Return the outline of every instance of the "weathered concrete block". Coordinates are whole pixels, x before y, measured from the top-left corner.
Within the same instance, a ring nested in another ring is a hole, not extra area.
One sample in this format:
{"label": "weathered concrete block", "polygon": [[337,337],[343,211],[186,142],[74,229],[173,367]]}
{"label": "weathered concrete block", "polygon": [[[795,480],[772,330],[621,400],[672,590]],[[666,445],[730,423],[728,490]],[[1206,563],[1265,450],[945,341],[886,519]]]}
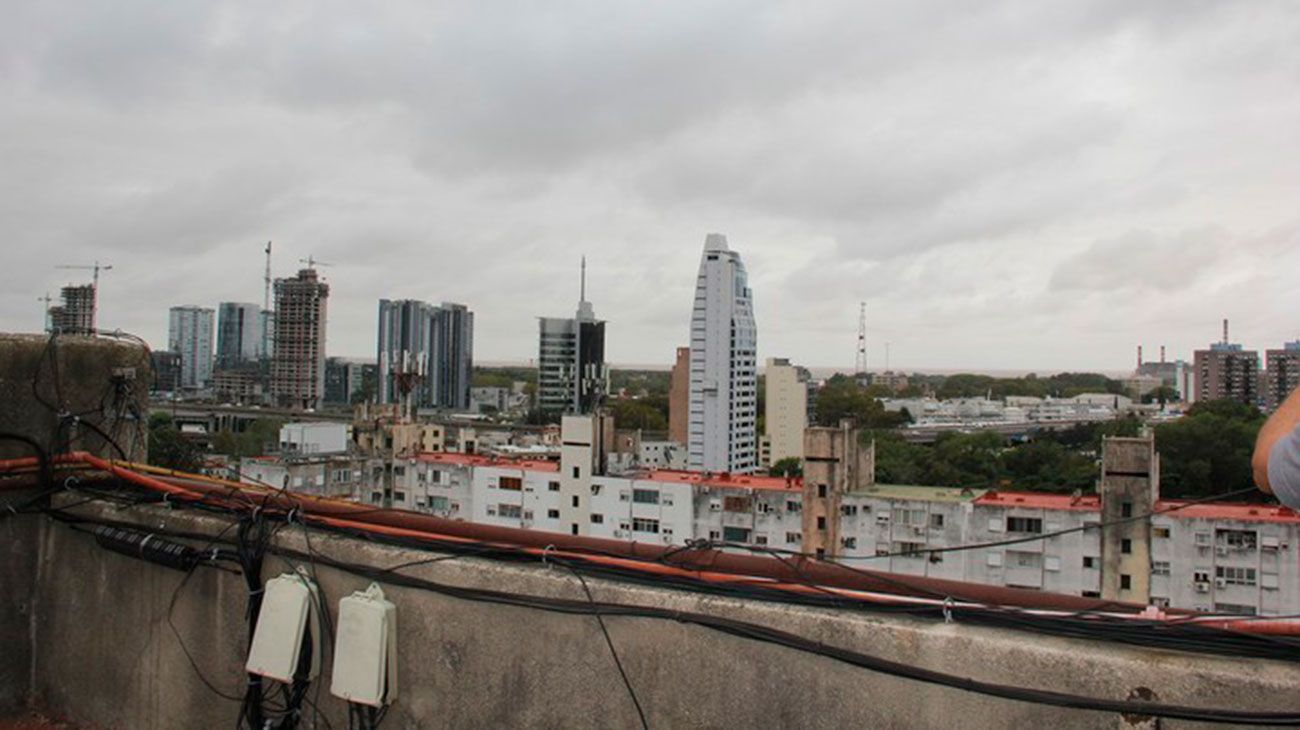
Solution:
{"label": "weathered concrete block", "polygon": [[[133,461],[144,461],[147,454],[148,389],[153,376],[147,351],[142,345],[104,337],[0,333],[0,432],[18,433],[36,439],[50,454],[75,448],[103,456],[121,456],[95,428],[105,431]],[[0,459],[33,455],[29,446],[11,441],[0,441]]]}

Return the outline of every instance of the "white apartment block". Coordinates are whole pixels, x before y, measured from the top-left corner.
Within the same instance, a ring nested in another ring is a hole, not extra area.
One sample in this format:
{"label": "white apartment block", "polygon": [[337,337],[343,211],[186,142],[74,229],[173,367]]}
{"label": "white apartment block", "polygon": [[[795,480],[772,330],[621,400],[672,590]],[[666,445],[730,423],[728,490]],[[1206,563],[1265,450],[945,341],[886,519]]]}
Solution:
{"label": "white apartment block", "polygon": [[[1300,614],[1300,515],[1279,505],[1193,504],[1143,521],[1102,531],[1104,496],[960,489],[872,483],[837,495],[835,543],[826,550],[829,557],[866,569],[1101,598],[1107,572],[1129,571],[1112,576],[1122,598],[1159,606],[1213,612],[1266,615]],[[372,479],[353,490],[359,500],[485,524],[606,538],[681,545],[692,539],[748,544],[754,550],[773,549],[812,552],[804,510],[817,493],[798,479],[653,468],[618,477],[602,473],[597,445],[598,419],[568,418],[561,461],[516,460],[472,454],[430,453],[393,460],[391,489],[378,486],[383,467],[356,467]],[[944,552],[944,548],[1022,538],[1074,529],[1064,535],[1010,545]],[[1115,515],[1180,507],[1177,501],[1155,499],[1149,507],[1113,504]],[[1119,554],[1105,558],[1107,539]],[[1116,539],[1119,534],[1148,536]]]}
{"label": "white apartment block", "polygon": [[768,442],[765,465],[769,467],[782,459],[791,458],[802,459],[804,431],[809,424],[814,396],[814,384],[808,371],[804,368],[790,364],[789,360],[782,358],[768,358],[765,369],[765,429]]}
{"label": "white apartment block", "polygon": [[690,329],[690,373],[688,427],[688,453],[690,468],[701,471],[743,474],[754,472],[758,465],[756,423],[757,405],[756,347],[757,336],[752,299],[745,268],[738,253],[728,249],[726,238],[720,234],[707,234],[698,274]]}
{"label": "white apartment block", "polygon": [[180,386],[185,389],[201,389],[207,386],[212,376],[214,336],[214,310],[193,305],[172,307],[169,311],[169,326],[168,349],[180,355]]}

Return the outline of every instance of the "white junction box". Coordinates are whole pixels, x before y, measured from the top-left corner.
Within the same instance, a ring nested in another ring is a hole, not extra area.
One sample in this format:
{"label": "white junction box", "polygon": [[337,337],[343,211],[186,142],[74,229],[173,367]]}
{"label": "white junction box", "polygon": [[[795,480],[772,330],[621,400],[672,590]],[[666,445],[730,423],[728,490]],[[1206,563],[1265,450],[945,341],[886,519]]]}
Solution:
{"label": "white junction box", "polygon": [[394,604],[384,598],[383,592],[377,584],[372,583],[366,591],[354,593],[340,600],[331,687],[332,694],[347,701],[374,707],[381,707],[392,702],[397,695],[396,632],[396,610]]}
{"label": "white junction box", "polygon": [[[311,663],[306,679],[313,679],[319,674],[321,637],[316,605],[318,593],[315,584],[305,575],[286,573],[266,582],[264,596],[250,648],[246,668],[247,672],[291,684],[297,671],[301,652],[307,649],[311,651]],[[304,647],[309,629],[312,643]]]}

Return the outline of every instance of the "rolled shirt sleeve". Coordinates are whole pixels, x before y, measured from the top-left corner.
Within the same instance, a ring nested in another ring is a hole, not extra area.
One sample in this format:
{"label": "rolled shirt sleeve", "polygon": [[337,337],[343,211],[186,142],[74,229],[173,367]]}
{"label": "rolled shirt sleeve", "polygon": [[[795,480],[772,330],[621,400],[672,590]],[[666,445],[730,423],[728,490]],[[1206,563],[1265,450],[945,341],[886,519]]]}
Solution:
{"label": "rolled shirt sleeve", "polygon": [[1268,463],[1268,479],[1275,496],[1284,504],[1294,509],[1300,509],[1300,426],[1275,443],[1270,451]]}

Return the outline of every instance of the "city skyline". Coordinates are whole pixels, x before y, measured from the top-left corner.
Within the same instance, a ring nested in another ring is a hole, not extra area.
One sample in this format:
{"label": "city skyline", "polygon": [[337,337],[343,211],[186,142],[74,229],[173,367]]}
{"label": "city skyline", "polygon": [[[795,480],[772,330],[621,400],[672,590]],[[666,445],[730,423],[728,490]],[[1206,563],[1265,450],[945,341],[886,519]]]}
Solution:
{"label": "city skyline", "polygon": [[[359,10],[320,11],[301,23],[290,9],[176,5],[129,18],[108,8],[64,15],[25,7],[6,25],[0,89],[10,101],[0,118],[10,190],[0,230],[7,242],[0,271],[0,330],[39,331],[39,296],[70,280],[59,264],[113,263],[100,279],[102,324],[163,342],[167,307],[184,302],[260,301],[264,241],[275,240],[275,276],[291,276],[298,259],[318,255],[334,288],[329,353],[363,357],[372,350],[374,301],[386,297],[468,302],[477,312],[481,361],[531,360],[536,318],[571,300],[569,270],[584,252],[593,267],[588,288],[609,324],[608,360],[668,365],[686,334],[696,240],[710,230],[723,230],[746,255],[765,332],[758,357],[789,357],[812,368],[852,366],[859,301],[867,301],[869,364],[881,367],[885,342],[898,369],[1127,370],[1138,342],[1183,358],[1215,337],[1219,319],[1233,319],[1238,340],[1259,348],[1297,339],[1300,221],[1293,204],[1300,177],[1297,18],[1283,2],[1242,5],[958,8],[776,7],[749,13],[724,4],[584,10],[558,28],[540,6],[505,15],[486,7],[445,14],[412,3],[360,21]],[[316,44],[359,27],[368,28],[354,43]]]}

